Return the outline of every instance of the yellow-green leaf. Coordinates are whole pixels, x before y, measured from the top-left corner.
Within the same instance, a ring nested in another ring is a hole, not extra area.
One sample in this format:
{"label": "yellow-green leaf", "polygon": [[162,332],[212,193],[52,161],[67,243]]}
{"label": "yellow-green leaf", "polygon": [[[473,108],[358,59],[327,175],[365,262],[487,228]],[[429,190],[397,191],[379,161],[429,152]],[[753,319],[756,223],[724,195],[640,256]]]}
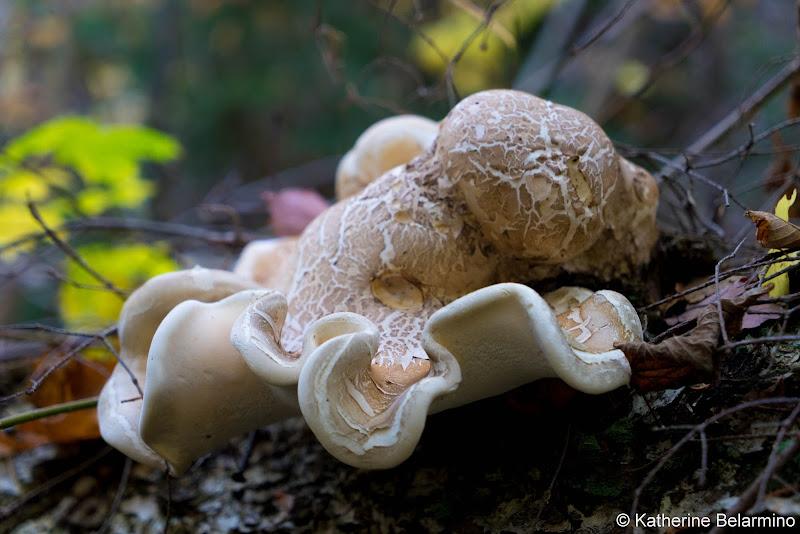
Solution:
{"label": "yellow-green leaf", "polygon": [[[790,294],[790,283],[788,273],[784,273],[776,277],[771,280],[774,286],[769,293],[770,297],[778,297]],[[775,215],[783,220],[788,222],[789,216],[789,209],[795,202],[798,190],[794,189],[790,198],[788,194],[780,199],[775,208]],[[795,261],[786,261],[771,264],[764,273],[763,277],[766,278],[796,263]],[[799,253],[795,252],[788,255],[793,258],[797,257]],[[771,249],[770,252],[781,252],[777,249]]]}
{"label": "yellow-green leaf", "polygon": [[[77,252],[88,264],[122,290],[131,290],[153,276],[178,269],[179,265],[169,256],[168,246],[162,242],[150,245],[141,243],[112,246],[97,243],[78,248]],[[64,325],[69,329],[90,330],[103,328],[116,321],[123,302],[116,294],[100,289],[88,289],[64,282],[59,290],[59,308]],[[99,282],[85,270],[71,260],[66,260],[65,275],[69,281],[90,286],[99,286]]]}

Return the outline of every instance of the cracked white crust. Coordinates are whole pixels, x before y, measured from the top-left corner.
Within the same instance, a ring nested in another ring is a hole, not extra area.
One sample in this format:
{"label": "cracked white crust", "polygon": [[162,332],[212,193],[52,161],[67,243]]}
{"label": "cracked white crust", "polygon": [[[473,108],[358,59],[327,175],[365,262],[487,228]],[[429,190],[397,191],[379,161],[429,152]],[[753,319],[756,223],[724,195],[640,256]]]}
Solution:
{"label": "cracked white crust", "polygon": [[[580,112],[517,91],[497,90],[479,93],[462,101],[443,121],[434,149],[404,166],[394,168],[356,196],[333,206],[312,222],[300,238],[296,270],[287,297],[289,305],[282,342],[286,351],[299,353],[304,331],[316,320],[334,312],[355,312],[373,321],[381,333],[381,345],[374,361],[378,363],[399,363],[405,368],[414,357],[426,358],[418,336],[431,312],[474,290],[501,281],[527,281],[557,274],[564,268],[609,276],[624,274],[647,261],[657,235],[654,214],[657,191],[651,177],[626,161],[626,170],[641,172],[645,202],[630,200],[636,194],[621,175],[619,160],[608,138],[596,124]],[[642,208],[626,221],[617,221],[615,210],[628,210]],[[400,297],[391,302],[378,289],[389,285]],[[593,265],[582,266],[580,253],[591,250]],[[397,303],[405,297],[416,300],[406,308]],[[609,229],[603,225],[612,220],[620,223]],[[565,265],[541,265],[572,259]],[[602,246],[604,258],[596,258]],[[621,222],[636,224],[622,228]]]}
{"label": "cracked white crust", "polygon": [[[419,334],[435,311],[476,290],[502,282],[528,282],[565,272],[584,272],[607,278],[633,273],[648,260],[657,236],[655,213],[658,194],[652,176],[617,155],[604,132],[582,113],[518,91],[494,90],[475,94],[459,103],[442,122],[434,147],[407,164],[390,170],[356,195],[329,208],[309,225],[299,239],[296,269],[287,294],[288,312],[273,324],[284,323],[281,334],[272,333],[275,348],[268,358],[291,358],[300,377],[300,403],[307,420],[324,418],[314,431],[362,435],[356,441],[364,445],[381,431],[380,447],[388,447],[386,429],[407,407],[411,390],[420,390],[422,382],[446,372],[440,361],[427,362],[428,377],[387,393],[384,386],[403,382],[402,373],[419,374],[421,362],[430,359]],[[346,331],[336,343],[306,344],[328,315],[346,313],[361,315],[375,326],[375,331]],[[454,387],[458,380],[443,387],[442,382],[423,396],[433,399]],[[336,366],[348,377],[329,373]],[[334,402],[344,403],[331,410],[323,408]],[[237,346],[258,374],[246,351]],[[323,375],[337,383],[324,385]],[[596,358],[588,350],[584,359]]]}

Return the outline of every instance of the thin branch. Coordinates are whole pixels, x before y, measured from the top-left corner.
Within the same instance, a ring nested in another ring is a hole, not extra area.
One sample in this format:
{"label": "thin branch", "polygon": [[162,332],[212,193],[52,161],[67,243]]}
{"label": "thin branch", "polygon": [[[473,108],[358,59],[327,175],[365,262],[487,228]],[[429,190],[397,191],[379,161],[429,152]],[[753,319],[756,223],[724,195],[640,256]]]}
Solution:
{"label": "thin branch", "polygon": [[126,489],[127,489],[131,470],[132,469],[133,461],[130,457],[125,457],[125,461],[120,481],[111,504],[107,513],[104,521],[100,527],[93,534],[105,534],[111,524],[111,521],[114,515],[119,508]]}
{"label": "thin branch", "polygon": [[113,325],[100,332],[92,333],[84,333],[68,331],[59,328],[46,325],[13,325],[0,327],[0,331],[21,329],[25,330],[38,329],[68,335],[72,335],[86,338],[67,353],[44,373],[30,384],[25,390],[0,398],[0,403],[25,395],[30,395],[35,392],[44,380],[73,357],[97,340],[103,343],[107,349],[111,352],[129,376],[140,395],[143,393],[136,377],[107,338],[116,331],[117,327]]}
{"label": "thin branch", "polygon": [[629,0],[616,14],[608,19],[603,23],[587,37],[580,42],[573,45],[569,51],[569,56],[574,57],[593,44],[604,35],[607,31],[621,20],[627,12],[638,0]]}
{"label": "thin branch", "polygon": [[77,466],[49,479],[44,483],[8,505],[0,508],[0,518],[7,518],[27,503],[41,495],[48,492],[56,486],[81,473],[104,457],[109,453],[114,450],[111,446],[107,446],[98,453]]}
{"label": "thin branch", "polygon": [[67,402],[37,409],[0,419],[0,429],[6,429],[24,423],[51,416],[76,411],[93,408],[97,407],[98,396]]}
{"label": "thin branch", "polygon": [[47,235],[53,242],[59,248],[82,268],[109,290],[118,295],[123,301],[127,295],[119,289],[109,280],[86,263],[74,249],[58,237],[58,235],[45,224],[35,204],[31,200],[27,204],[32,216],[42,228]]}
{"label": "thin branch", "polygon": [[781,404],[796,403],[800,402],[800,398],[796,397],[774,397],[745,402],[730,408],[723,410],[717,414],[696,425],[663,455],[656,465],[647,475],[635,491],[631,510],[630,517],[636,517],[639,501],[642,493],[656,475],[666,464],[683,446],[710,425],[725,417],[746,409],[772,404]]}
{"label": "thin branch", "polygon": [[[58,231],[142,231],[152,234],[196,240],[213,245],[222,245],[234,247],[240,247],[254,240],[266,238],[264,236],[245,232],[227,231],[223,232],[210,230],[198,227],[176,223],[127,218],[105,217],[93,217],[71,220],[66,222],[59,227]],[[36,240],[40,240],[48,235],[47,233],[34,233],[22,237],[0,248],[0,253]]]}
{"label": "thin branch", "polygon": [[[745,512],[752,506],[756,499],[760,490],[762,481],[770,478],[800,452],[800,439],[793,439],[790,443],[761,473],[739,497],[736,503],[731,508],[727,510],[728,517],[734,517]],[[716,526],[709,531],[709,534],[720,534],[727,531],[729,522],[727,522],[725,527]]]}
{"label": "thin branch", "polygon": [[745,239],[742,239],[731,254],[721,259],[715,266],[715,273],[714,280],[716,299],[716,304],[718,315],[718,319],[721,331],[723,342],[723,344],[727,344],[729,340],[723,316],[722,305],[722,300],[720,292],[719,284],[720,268],[721,264],[730,259],[734,258],[745,241]]}
{"label": "thin branch", "polygon": [[545,507],[548,503],[554,486],[564,462],[567,452],[570,438],[571,428],[571,424],[568,424],[566,430],[564,438],[564,445],[557,465],[547,490],[545,492],[542,499],[542,504],[537,514],[536,520],[539,521]]}

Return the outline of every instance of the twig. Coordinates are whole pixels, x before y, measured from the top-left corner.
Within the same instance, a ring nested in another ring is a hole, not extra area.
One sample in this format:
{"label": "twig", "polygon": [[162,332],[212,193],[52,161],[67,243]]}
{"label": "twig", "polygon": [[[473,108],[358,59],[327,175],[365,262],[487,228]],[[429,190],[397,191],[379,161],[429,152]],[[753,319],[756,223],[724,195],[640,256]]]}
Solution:
{"label": "twig", "polygon": [[232,474],[232,479],[237,482],[245,482],[244,472],[248,466],[251,457],[253,452],[258,432],[258,429],[251,431],[248,436],[244,452],[238,464],[236,472]]}
{"label": "twig", "polygon": [[165,518],[163,534],[168,534],[169,528],[169,524],[171,517],[171,506],[172,492],[171,477],[169,473],[169,466],[165,460],[165,475],[167,491],[167,501],[166,516]]}
{"label": "twig", "polygon": [[[794,424],[800,414],[800,403],[798,403],[787,418],[782,421],[778,432],[773,443],[773,447],[771,451],[765,472],[774,472],[775,468],[773,466],[779,453],[779,449],[790,426]],[[770,476],[762,476],[762,478],[754,505],[758,507],[763,501],[766,490],[767,483],[769,482]]]}
{"label": "twig", "polygon": [[774,397],[745,402],[733,407],[726,409],[696,425],[664,454],[653,469],[650,470],[642,482],[635,491],[631,511],[629,517],[636,517],[636,513],[641,495],[644,490],[649,484],[655,476],[678,451],[697,434],[704,431],[710,425],[723,418],[745,409],[772,404],[779,404],[796,403],[800,402],[800,398],[796,397]]}
{"label": "twig", "polygon": [[[743,265],[720,273],[719,276],[723,278],[739,273],[749,271],[756,267],[773,264],[779,261],[789,252],[800,249],[788,249],[779,253],[771,253],[765,256],[766,260],[761,260]],[[637,312],[642,313],[687,295],[703,289],[715,283],[713,277],[710,280],[669,296],[647,305],[637,308]],[[800,267],[800,265],[793,265],[763,280],[767,281],[781,274]]]}
{"label": "twig", "polygon": [[720,346],[717,350],[725,350],[742,346],[772,343],[785,342],[800,341],[800,335],[782,335],[780,336],[773,336],[749,339],[742,340],[728,343]]}
{"label": "twig", "polygon": [[698,480],[698,486],[701,487],[705,486],[708,460],[708,445],[707,436],[704,429],[700,433],[701,451],[701,469],[700,474]]}
{"label": "twig", "polygon": [[[736,503],[731,508],[727,510],[728,517],[736,516],[747,511],[755,501],[759,493],[762,481],[770,478],[787,463],[794,458],[797,453],[800,452],[800,439],[794,439],[761,473],[739,497]],[[716,526],[709,531],[709,534],[720,534],[727,531],[729,522],[726,522],[725,526]]]}
{"label": "twig", "polygon": [[571,424],[568,424],[565,432],[564,443],[560,457],[554,473],[547,490],[546,490],[542,499],[542,504],[537,514],[536,519],[537,523],[539,521],[546,505],[547,505],[552,494],[552,490],[562,467],[567,453],[570,438],[571,428]]}
{"label": "twig", "polygon": [[[736,108],[728,114],[687,147],[685,152],[689,154],[701,153],[713,145],[740,123],[748,117],[767,100],[786,85],[800,69],[800,56],[797,56],[774,76]],[[661,181],[676,176],[678,171],[673,168],[672,170],[663,170],[655,177]],[[680,167],[681,159],[686,160],[685,156],[676,160],[672,160],[670,167]]]}
{"label": "twig", "polygon": [[737,109],[732,111],[695,141],[687,147],[686,152],[691,153],[699,153],[710,147],[742,121],[748,117],[762,104],[787,84],[800,69],[800,56],[795,58],[742,103]]}
{"label": "twig", "polygon": [[608,19],[603,23],[587,37],[580,42],[572,46],[569,51],[569,56],[574,57],[597,41],[600,38],[614,25],[620,21],[631,7],[638,1],[636,0],[629,0],[616,14]]}
{"label": "twig", "polygon": [[448,97],[450,108],[454,107],[460,98],[454,82],[454,69],[463,56],[466,51],[479,35],[490,26],[493,17],[497,10],[510,0],[499,0],[488,7],[485,12],[484,18],[467,38],[462,42],[461,46],[447,63],[445,78]]}
{"label": "twig", "polygon": [[[87,284],[78,282],[68,278],[55,269],[51,268],[47,270],[47,274],[56,280],[64,283],[79,289],[82,289],[94,291],[108,291],[108,289],[104,286],[93,284]],[[127,295],[129,295],[131,291],[121,290]]]}
{"label": "twig", "polygon": [[79,400],[67,402],[33,410],[0,419],[0,429],[6,429],[20,424],[55,415],[81,410],[93,408],[97,407],[98,397],[96,396]]}
{"label": "twig", "polygon": [[722,311],[722,302],[719,285],[720,267],[722,263],[734,257],[746,240],[742,239],[731,254],[721,259],[715,266],[715,273],[714,280],[716,299],[716,304],[718,315],[718,319],[721,331],[723,342],[723,344],[727,344],[729,340]]}
{"label": "twig", "polygon": [[8,505],[0,508],[0,518],[7,518],[28,502],[42,494],[49,491],[56,486],[82,472],[105,456],[114,449],[110,446],[106,446],[98,453],[77,466],[66,471],[52,478]]}
{"label": "twig", "polygon": [[[254,240],[266,237],[246,232],[227,231],[221,232],[193,226],[175,223],[126,218],[106,217],[92,217],[67,221],[59,227],[59,231],[141,231],[153,234],[190,239],[200,241],[213,245],[222,245],[234,247],[240,247]],[[0,248],[0,252],[12,249],[32,241],[39,240],[48,235],[45,233],[34,233],[22,237]]]}
{"label": "twig", "polygon": [[108,340],[108,336],[113,334],[116,330],[116,325],[113,325],[98,333],[84,333],[68,331],[54,327],[35,324],[37,325],[13,325],[0,327],[0,330],[25,329],[39,329],[61,333],[65,335],[73,335],[87,338],[69,351],[49,369],[30,384],[25,390],[0,398],[0,403],[13,399],[26,394],[30,395],[38,389],[42,382],[60,367],[68,362],[74,355],[79,353],[95,341],[100,340],[113,355],[129,376],[138,393],[143,396],[143,393],[139,385],[138,380],[110,342]]}
{"label": "twig", "polygon": [[122,498],[127,488],[132,467],[133,461],[130,457],[125,457],[125,461],[120,481],[111,504],[107,513],[104,521],[100,527],[93,534],[105,534],[111,524],[111,520],[121,504]]}
{"label": "twig", "polygon": [[75,250],[57,236],[57,234],[46,225],[41,216],[38,209],[32,201],[28,201],[27,205],[33,217],[52,241],[59,248],[82,268],[109,290],[117,295],[124,300],[126,296],[125,292],[120,290],[109,280],[86,263]]}

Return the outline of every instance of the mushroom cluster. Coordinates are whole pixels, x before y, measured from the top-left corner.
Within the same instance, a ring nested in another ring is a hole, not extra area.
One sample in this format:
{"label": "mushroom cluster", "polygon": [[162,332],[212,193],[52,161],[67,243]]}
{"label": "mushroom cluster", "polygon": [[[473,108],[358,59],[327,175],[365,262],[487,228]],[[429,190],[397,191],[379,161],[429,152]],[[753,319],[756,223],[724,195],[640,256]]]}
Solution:
{"label": "mushroom cluster", "polygon": [[[491,396],[543,377],[558,377],[585,393],[602,393],[626,384],[631,376],[627,361],[614,342],[641,340],[641,324],[631,304],[619,293],[568,287],[542,296],[524,284],[566,273],[586,273],[602,280],[635,273],[648,261],[658,235],[654,215],[659,193],[649,173],[620,157],[601,128],[581,112],[518,91],[496,90],[474,94],[458,104],[438,126],[431,145],[427,122],[415,123],[421,132],[417,157],[376,177],[376,170],[359,170],[359,160],[373,167],[374,158],[359,156],[370,137],[368,129],[340,167],[339,180],[358,175],[361,184],[315,219],[297,240],[272,240],[248,245],[232,273],[200,269],[162,275],[133,293],[120,316],[121,355],[144,386],[144,399],[121,403],[137,396],[128,376],[116,372],[102,393],[99,414],[105,440],[137,459],[180,473],[195,459],[232,435],[300,412],[324,447],[340,460],[361,468],[390,468],[408,458],[418,441],[428,414]],[[230,387],[224,406],[211,393]],[[381,150],[378,141],[369,150]]]}

